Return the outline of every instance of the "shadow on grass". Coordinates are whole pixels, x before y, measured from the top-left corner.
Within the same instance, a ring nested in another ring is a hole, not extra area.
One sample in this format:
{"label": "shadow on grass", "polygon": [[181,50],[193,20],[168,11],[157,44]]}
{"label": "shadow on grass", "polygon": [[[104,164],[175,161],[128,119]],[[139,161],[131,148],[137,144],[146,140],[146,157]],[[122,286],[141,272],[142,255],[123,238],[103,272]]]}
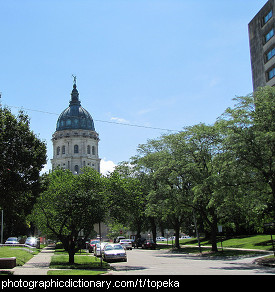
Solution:
{"label": "shadow on grass", "polygon": [[103,261],[101,263],[101,260],[89,255],[75,255],[74,260],[75,260],[74,264],[69,263],[69,256],[67,255],[61,254],[57,254],[52,257],[52,258],[50,266],[50,269],[71,269],[92,270],[98,269],[102,270],[106,270],[110,268],[109,264]]}
{"label": "shadow on grass", "polygon": [[[253,251],[243,250],[223,249],[223,250],[219,248],[219,251],[215,252],[212,251],[210,247],[202,247],[201,249],[201,253],[198,247],[184,247],[184,246],[178,249],[176,248],[171,249],[171,245],[170,248],[167,249],[167,253],[160,255],[166,257],[181,256],[185,257],[189,255],[190,256],[195,259],[196,257],[199,259],[205,258],[206,259],[214,259],[229,260],[247,257],[251,257],[259,255],[263,255],[260,253]],[[161,249],[165,249],[164,247]]]}

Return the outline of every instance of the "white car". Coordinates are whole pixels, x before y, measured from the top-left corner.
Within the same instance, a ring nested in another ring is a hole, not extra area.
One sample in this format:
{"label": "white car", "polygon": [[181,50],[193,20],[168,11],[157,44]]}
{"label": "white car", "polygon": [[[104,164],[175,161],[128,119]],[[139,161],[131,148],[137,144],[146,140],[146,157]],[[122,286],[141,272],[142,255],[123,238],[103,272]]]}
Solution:
{"label": "white car", "polygon": [[103,260],[107,262],[112,261],[123,261],[127,262],[127,258],[126,251],[121,244],[106,244],[103,250],[102,256]]}
{"label": "white car", "polygon": [[38,242],[38,240],[34,237],[28,237],[25,242],[25,245],[32,246],[32,247],[36,247]]}
{"label": "white car", "polygon": [[19,244],[18,238],[16,237],[10,237],[6,240],[5,244],[9,244],[14,245],[15,244]]}
{"label": "white car", "polygon": [[180,239],[191,239],[191,237],[189,236],[181,236]]}
{"label": "white car", "polygon": [[102,242],[101,244],[99,243],[96,244],[94,250],[94,255],[97,257],[101,257],[103,251],[106,244],[107,246],[108,242]]}
{"label": "white car", "polygon": [[158,237],[157,236],[156,241],[166,241],[168,240],[164,237]]}
{"label": "white car", "polygon": [[128,239],[121,239],[119,243],[126,249],[128,249],[132,250],[132,240]]}

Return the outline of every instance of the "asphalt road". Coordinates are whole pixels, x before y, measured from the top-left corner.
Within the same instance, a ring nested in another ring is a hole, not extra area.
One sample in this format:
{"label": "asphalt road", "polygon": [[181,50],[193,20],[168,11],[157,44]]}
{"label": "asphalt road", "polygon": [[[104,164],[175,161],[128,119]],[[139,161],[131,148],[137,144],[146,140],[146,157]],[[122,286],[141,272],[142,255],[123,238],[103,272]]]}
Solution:
{"label": "asphalt road", "polygon": [[128,262],[123,262],[111,263],[111,266],[115,269],[108,274],[117,275],[275,275],[275,268],[268,267],[264,267],[254,264],[253,261],[259,257],[233,258],[226,259],[218,258],[202,257],[197,255],[173,254],[168,250],[152,250],[134,249],[127,251]]}

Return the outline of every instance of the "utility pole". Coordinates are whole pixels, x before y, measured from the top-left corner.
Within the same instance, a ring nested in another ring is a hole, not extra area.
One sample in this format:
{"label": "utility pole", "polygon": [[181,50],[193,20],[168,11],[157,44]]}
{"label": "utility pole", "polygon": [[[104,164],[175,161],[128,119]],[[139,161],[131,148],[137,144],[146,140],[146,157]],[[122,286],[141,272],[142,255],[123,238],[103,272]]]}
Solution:
{"label": "utility pole", "polygon": [[3,208],[2,210],[1,223],[1,244],[3,244]]}

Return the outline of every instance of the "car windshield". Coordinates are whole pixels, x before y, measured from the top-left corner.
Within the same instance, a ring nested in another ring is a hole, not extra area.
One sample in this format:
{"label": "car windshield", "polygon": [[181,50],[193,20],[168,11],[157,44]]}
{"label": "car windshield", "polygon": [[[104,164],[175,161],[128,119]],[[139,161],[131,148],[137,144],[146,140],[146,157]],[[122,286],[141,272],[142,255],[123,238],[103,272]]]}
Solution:
{"label": "car windshield", "polygon": [[29,239],[28,237],[26,241],[30,242],[28,241],[32,242],[35,242],[36,240],[37,239],[33,237],[29,237]]}
{"label": "car windshield", "polygon": [[124,248],[120,245],[107,245],[105,248],[105,250],[120,250],[120,249],[124,250]]}
{"label": "car windshield", "polygon": [[17,238],[15,237],[11,237],[6,240],[8,241],[17,241]]}

